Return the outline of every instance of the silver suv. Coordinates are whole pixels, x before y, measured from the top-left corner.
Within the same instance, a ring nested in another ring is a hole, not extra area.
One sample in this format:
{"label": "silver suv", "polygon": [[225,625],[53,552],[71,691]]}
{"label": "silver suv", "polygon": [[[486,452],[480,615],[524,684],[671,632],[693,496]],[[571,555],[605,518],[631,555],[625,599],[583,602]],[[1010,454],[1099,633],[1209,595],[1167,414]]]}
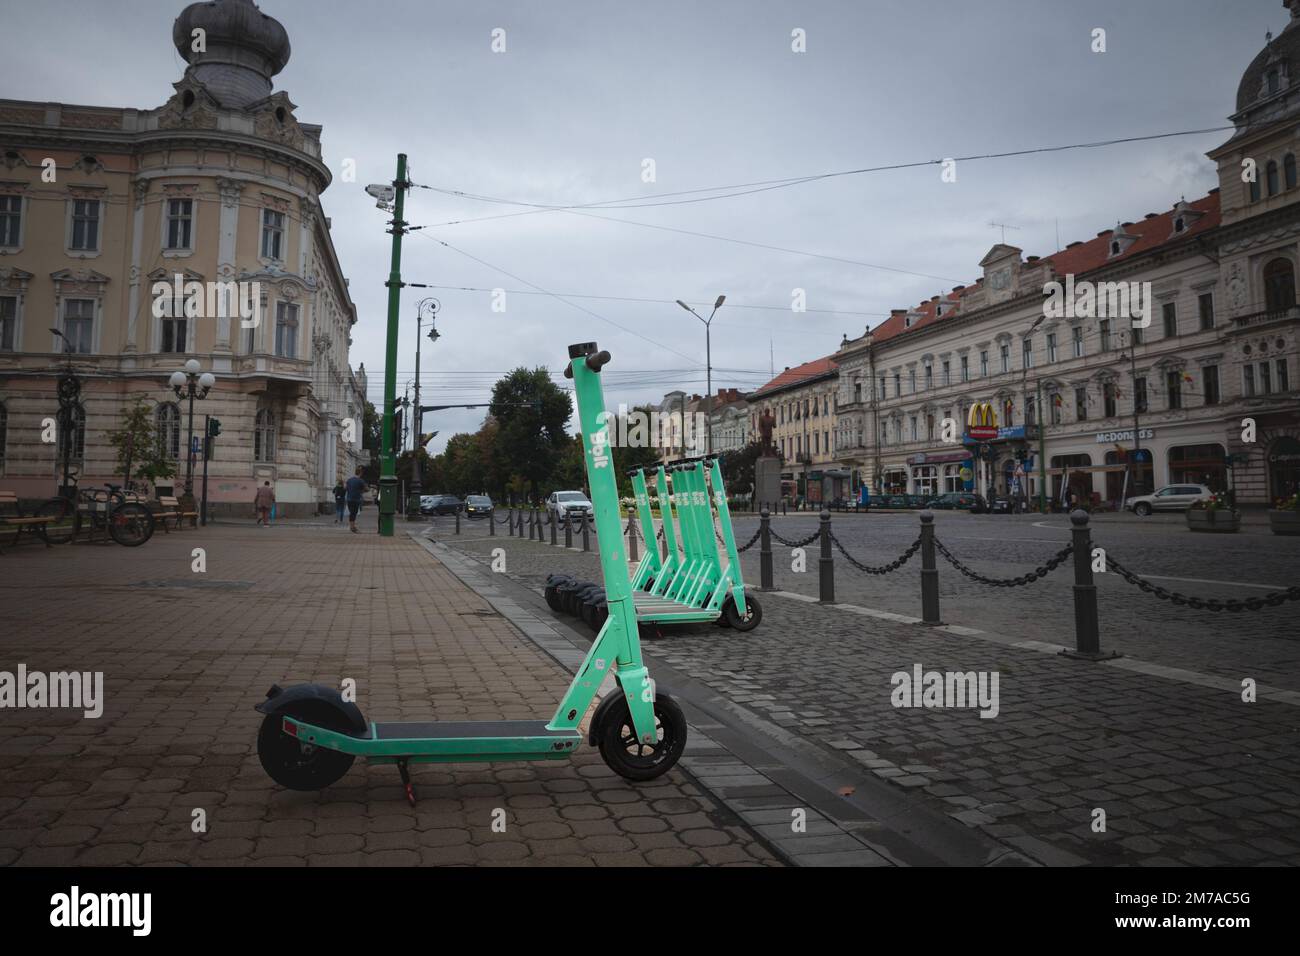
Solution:
{"label": "silver suv", "polygon": [[1147,516],[1156,511],[1176,511],[1187,510],[1195,502],[1212,498],[1214,493],[1206,486],[1198,484],[1173,484],[1162,487],[1152,494],[1135,497],[1128,502],[1127,508],[1139,516]]}
{"label": "silver suv", "polygon": [[578,491],[558,491],[552,493],[547,500],[547,508],[554,516],[557,523],[562,523],[567,515],[571,520],[576,522],[581,520],[584,514],[590,519],[594,517],[593,505],[583,493]]}

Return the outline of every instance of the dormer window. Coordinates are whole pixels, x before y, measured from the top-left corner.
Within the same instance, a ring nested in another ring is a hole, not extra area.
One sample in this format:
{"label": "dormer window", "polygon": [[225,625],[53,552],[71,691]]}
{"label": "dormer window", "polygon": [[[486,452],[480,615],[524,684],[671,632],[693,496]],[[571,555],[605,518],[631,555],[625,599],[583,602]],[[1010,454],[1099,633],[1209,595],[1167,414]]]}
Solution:
{"label": "dormer window", "polygon": [[1177,217],[1174,222],[1174,233],[1180,233],[1186,229],[1184,217]]}
{"label": "dormer window", "polygon": [[1284,159],[1284,180],[1286,189],[1291,189],[1296,187],[1297,183],[1297,178],[1296,159],[1294,154],[1287,154]]}
{"label": "dormer window", "polygon": [[1279,75],[1277,69],[1275,68],[1268,71],[1266,76],[1267,90],[1268,95],[1272,95],[1278,92],[1279,88]]}
{"label": "dormer window", "polygon": [[1117,241],[1111,241],[1110,252],[1111,256],[1119,255],[1121,250],[1120,243]]}

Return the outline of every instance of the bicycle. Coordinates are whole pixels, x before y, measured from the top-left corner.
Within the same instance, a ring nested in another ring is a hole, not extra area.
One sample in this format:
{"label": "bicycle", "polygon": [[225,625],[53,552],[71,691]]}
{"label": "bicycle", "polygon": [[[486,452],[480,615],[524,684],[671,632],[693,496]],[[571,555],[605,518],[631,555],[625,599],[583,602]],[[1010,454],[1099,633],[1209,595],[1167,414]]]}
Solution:
{"label": "bicycle", "polygon": [[95,530],[103,530],[119,544],[126,547],[136,547],[148,541],[154,532],[155,520],[149,509],[138,500],[129,500],[121,485],[105,484],[105,490],[97,489],[77,492],[76,498],[62,496],[50,499],[37,508],[34,513],[36,517],[49,517],[54,520],[39,526],[38,534],[49,544],[62,544],[70,542],[81,532],[83,525],[88,526],[90,540],[94,541]]}

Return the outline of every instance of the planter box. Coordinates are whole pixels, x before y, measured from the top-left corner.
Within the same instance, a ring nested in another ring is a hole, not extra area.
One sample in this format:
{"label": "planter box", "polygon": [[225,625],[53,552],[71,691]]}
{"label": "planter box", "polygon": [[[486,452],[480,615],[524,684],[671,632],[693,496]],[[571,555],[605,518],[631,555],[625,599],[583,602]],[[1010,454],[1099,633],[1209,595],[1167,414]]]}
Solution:
{"label": "planter box", "polygon": [[1270,510],[1268,514],[1270,526],[1273,534],[1282,535],[1300,535],[1300,511],[1289,510],[1285,511],[1277,510]]}
{"label": "planter box", "polygon": [[1209,510],[1205,509],[1189,509],[1186,513],[1187,524],[1190,530],[1195,532],[1232,533],[1239,531],[1240,525],[1240,515],[1236,512],[1226,509]]}

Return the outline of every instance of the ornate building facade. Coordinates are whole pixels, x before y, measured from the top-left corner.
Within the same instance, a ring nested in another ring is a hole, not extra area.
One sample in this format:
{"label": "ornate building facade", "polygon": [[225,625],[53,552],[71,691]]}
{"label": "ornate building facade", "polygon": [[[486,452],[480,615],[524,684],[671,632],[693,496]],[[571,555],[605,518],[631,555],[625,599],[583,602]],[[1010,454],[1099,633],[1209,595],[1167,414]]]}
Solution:
{"label": "ornate building facade", "polygon": [[[1183,199],[1042,258],[999,243],[981,260],[982,277],[892,316],[859,339],[845,340],[833,358],[839,369],[837,455],[876,491],[932,494],[971,488],[990,493],[1061,498],[1070,490],[1085,500],[1115,502],[1169,483],[1199,483],[1234,492],[1242,504],[1265,504],[1300,487],[1300,320],[1295,277],[1300,265],[1300,185],[1297,181],[1297,122],[1300,118],[1300,0],[1288,0],[1291,22],[1250,64],[1237,91],[1234,136],[1209,154],[1218,165],[1219,187],[1192,202]],[[997,438],[976,441],[969,436],[968,410],[987,403],[997,416]],[[1046,293],[1052,282],[1067,295]],[[1097,293],[1086,307],[1079,294]]]}
{"label": "ornate building facade", "polygon": [[[282,511],[314,512],[357,461],[365,396],[349,366],[350,331],[357,317],[319,200],[332,178],[321,158],[320,127],[300,122],[285,91],[273,91],[271,80],[290,58],[289,40],[282,26],[247,0],[220,0],[185,7],[172,28],[176,49],[189,65],[167,102],[154,109],[115,108],[0,100],[0,485],[31,498],[53,495],[65,449],[83,487],[122,479],[106,433],[118,427],[123,409],[141,398],[151,406],[162,445],[178,465],[173,490],[184,491],[189,411],[167,382],[191,358],[217,379],[206,399],[196,403],[194,435],[202,436],[204,414],[219,419],[222,427],[209,468],[209,497],[215,511],[247,512],[256,487],[270,480]],[[56,415],[56,378],[67,367],[82,380],[70,431],[51,442],[42,422]],[[186,305],[161,305],[161,289],[180,285]]]}

